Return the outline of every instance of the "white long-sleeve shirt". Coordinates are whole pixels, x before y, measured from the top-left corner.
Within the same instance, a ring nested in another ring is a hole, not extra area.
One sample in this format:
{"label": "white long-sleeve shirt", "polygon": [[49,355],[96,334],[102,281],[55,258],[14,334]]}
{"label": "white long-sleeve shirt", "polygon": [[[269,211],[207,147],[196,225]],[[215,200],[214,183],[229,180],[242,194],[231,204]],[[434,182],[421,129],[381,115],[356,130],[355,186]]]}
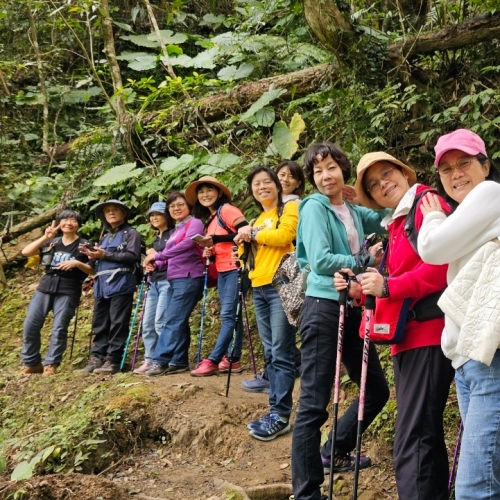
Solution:
{"label": "white long-sleeve shirt", "polygon": [[[477,185],[465,198],[455,211],[448,217],[440,212],[432,212],[426,215],[419,233],[418,242],[418,248],[419,254],[424,261],[431,264],[449,264],[447,275],[448,285],[455,278],[458,273],[480,247],[492,239],[500,236],[500,184],[492,181],[484,181]],[[445,316],[445,327],[442,337],[442,348],[445,356],[452,360],[453,367],[458,368],[470,359],[458,354],[455,349],[457,344],[460,328],[449,318]]]}

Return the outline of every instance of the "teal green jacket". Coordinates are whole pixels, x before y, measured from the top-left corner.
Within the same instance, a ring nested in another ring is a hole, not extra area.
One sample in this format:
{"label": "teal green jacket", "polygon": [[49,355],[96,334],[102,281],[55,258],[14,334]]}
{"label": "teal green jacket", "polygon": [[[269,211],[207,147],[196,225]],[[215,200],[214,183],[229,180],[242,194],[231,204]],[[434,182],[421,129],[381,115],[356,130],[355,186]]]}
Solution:
{"label": "teal green jacket", "polygon": [[[333,274],[343,268],[349,268],[356,274],[362,271],[351,252],[348,242],[345,226],[331,205],[328,197],[319,193],[315,193],[302,201],[299,207],[299,221],[297,235],[296,256],[303,272],[309,263],[310,271],[307,280],[306,296],[338,300],[339,295],[333,284]],[[366,234],[374,233],[381,234],[386,232],[379,223],[391,210],[376,211],[359,206],[354,206],[345,201],[353,218],[359,238],[361,248]]]}

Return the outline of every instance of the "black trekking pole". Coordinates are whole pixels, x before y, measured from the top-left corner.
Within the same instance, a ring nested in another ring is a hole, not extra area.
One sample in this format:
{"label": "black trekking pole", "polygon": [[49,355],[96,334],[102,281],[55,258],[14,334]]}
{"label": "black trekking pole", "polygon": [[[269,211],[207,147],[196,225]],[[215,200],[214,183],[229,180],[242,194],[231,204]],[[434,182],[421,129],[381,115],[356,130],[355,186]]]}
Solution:
{"label": "black trekking pole", "polygon": [[210,258],[208,256],[205,261],[204,280],[203,296],[202,305],[201,316],[200,329],[196,362],[197,366],[200,363],[201,357],[202,346],[203,338],[204,320],[206,304],[208,287],[208,275],[210,262]]}
{"label": "black trekking pole", "polygon": [[[333,412],[332,439],[330,453],[330,462],[329,483],[328,500],[332,500],[333,496],[334,482],[334,470],[335,454],[337,430],[340,383],[340,376],[342,356],[343,346],[343,341],[345,326],[346,308],[348,288],[347,288],[339,292],[339,317],[336,362],[334,385]],[[348,282],[348,275],[342,273],[343,278]]]}
{"label": "black trekking pole", "polygon": [[138,314],[139,308],[142,300],[142,296],[145,288],[146,276],[144,276],[141,283],[138,294],[135,308],[134,313],[131,324],[129,329],[129,333],[126,341],[122,358],[120,365],[120,371],[123,369],[126,359],[128,348],[130,344],[131,339],[135,325]]}
{"label": "black trekking pole", "polygon": [[358,414],[358,422],[355,463],[353,493],[352,500],[357,500],[358,485],[359,477],[359,470],[361,449],[362,431],[362,427],[364,415],[364,407],[366,391],[366,383],[369,355],[370,329],[375,307],[375,297],[371,295],[367,295],[365,301],[365,326],[362,363],[360,390]]}
{"label": "black trekking pole", "polygon": [[450,473],[448,485],[448,494],[450,498],[453,490],[456,475],[456,471],[461,445],[461,441],[463,430],[463,421],[461,420],[458,433],[454,454],[453,458],[452,467]]}
{"label": "black trekking pole", "polygon": [[75,315],[75,320],[74,325],[72,338],[70,352],[70,360],[72,360],[75,341],[78,320],[79,306],[76,308]]}
{"label": "black trekking pole", "polygon": [[255,377],[257,376],[257,372],[255,359],[253,345],[250,328],[247,308],[245,296],[243,293],[241,297],[243,313],[245,317],[245,322],[246,326],[247,336],[249,347],[249,352],[251,360],[254,376]]}
{"label": "black trekking pole", "polygon": [[[236,316],[236,321],[233,335],[232,346],[232,351],[229,357],[229,366],[227,382],[226,388],[226,392],[225,396],[228,397],[230,384],[230,380],[232,371],[232,366],[233,362],[236,343],[238,324],[238,318],[241,314],[243,297],[242,280],[242,268],[238,259],[235,264],[238,270],[238,295],[239,293],[238,302]],[[233,246],[233,251],[237,251],[237,247]]]}
{"label": "black trekking pole", "polygon": [[149,290],[151,284],[149,280],[149,275],[148,277],[147,272],[144,277],[146,278],[146,285],[144,294],[144,298],[142,304],[142,308],[140,317],[139,321],[139,325],[133,356],[131,367],[131,371],[133,372],[135,367],[140,340],[142,337],[143,325],[143,321],[145,310],[147,298]]}
{"label": "black trekking pole", "polygon": [[[245,294],[242,292],[241,299],[243,313],[245,317],[245,324],[247,333],[247,337],[249,346],[249,352],[251,360],[254,376],[255,377],[257,376],[257,372],[255,359],[253,345],[250,328],[248,312],[246,302]],[[243,263],[243,273],[248,272],[247,267],[247,263],[250,250],[250,243],[244,243],[244,251],[240,258]],[[243,281],[243,275],[242,278]]]}

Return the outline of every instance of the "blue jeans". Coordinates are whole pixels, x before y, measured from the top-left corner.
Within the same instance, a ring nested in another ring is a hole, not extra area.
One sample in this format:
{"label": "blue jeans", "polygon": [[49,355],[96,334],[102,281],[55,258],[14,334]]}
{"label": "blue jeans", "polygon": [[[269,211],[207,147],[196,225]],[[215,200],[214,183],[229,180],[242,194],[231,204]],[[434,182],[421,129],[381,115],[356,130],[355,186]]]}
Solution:
{"label": "blue jeans", "polygon": [[146,361],[152,362],[155,349],[159,335],[166,322],[167,312],[167,295],[169,283],[166,279],[161,281],[151,282],[149,288],[145,302],[142,326],[142,335],[144,344]]}
{"label": "blue jeans", "polygon": [[295,328],[288,321],[284,311],[280,297],[271,284],[253,288],[253,301],[259,336],[264,348],[265,361],[267,366],[270,386],[269,402],[270,406],[270,412],[288,418],[292,409],[292,395],[295,379],[295,363],[294,359],[295,343]]}
{"label": "blue jeans", "polygon": [[191,335],[189,323],[189,318],[192,312],[203,293],[203,277],[193,278],[188,277],[169,280],[169,287],[167,293],[167,301],[169,308],[169,312],[164,325],[161,330],[155,350],[153,360],[156,364],[187,367],[189,363],[188,358]]}
{"label": "blue jeans", "polygon": [[[241,358],[243,330],[241,306],[238,313],[239,292],[238,287],[238,270],[232,270],[219,273],[217,283],[220,305],[220,315],[222,323],[221,328],[216,345],[208,357],[211,361],[217,364],[221,361],[223,356],[228,354],[228,358],[231,354],[234,362]],[[236,327],[236,336],[234,346],[232,341],[235,329]]]}
{"label": "blue jeans", "polygon": [[455,499],[460,500],[488,500],[500,498],[500,350],[497,350],[490,367],[471,359],[456,370],[455,377],[459,406],[464,426],[456,483]]}
{"label": "blue jeans", "polygon": [[23,345],[21,355],[22,360],[25,366],[35,366],[41,362],[40,348],[41,346],[41,330],[47,315],[52,309],[53,313],[53,323],[49,346],[44,363],[46,365],[58,365],[60,364],[67,345],[68,326],[75,313],[75,310],[79,303],[79,297],[59,294],[50,294],[36,291],[28,307],[27,315],[24,322],[23,341]]}
{"label": "blue jeans", "polygon": [[[340,306],[337,301],[310,297],[306,297],[301,308],[300,319],[301,353],[302,357],[301,370],[301,389],[298,410],[293,431],[292,444],[292,485],[296,500],[321,500],[320,486],[325,481],[320,451],[321,428],[328,418],[327,408],[332,394],[332,387],[334,382]],[[364,415],[362,427],[363,432],[383,408],[389,397],[389,389],[374,345],[370,343]],[[359,336],[359,328],[361,316],[359,308],[349,308],[344,323],[345,327],[343,340],[342,361],[347,370],[349,376],[359,387],[361,376],[363,341]],[[336,438],[336,453],[350,453],[356,445],[359,399],[357,397],[337,421]],[[329,457],[332,443],[332,431],[322,451],[325,457]]]}

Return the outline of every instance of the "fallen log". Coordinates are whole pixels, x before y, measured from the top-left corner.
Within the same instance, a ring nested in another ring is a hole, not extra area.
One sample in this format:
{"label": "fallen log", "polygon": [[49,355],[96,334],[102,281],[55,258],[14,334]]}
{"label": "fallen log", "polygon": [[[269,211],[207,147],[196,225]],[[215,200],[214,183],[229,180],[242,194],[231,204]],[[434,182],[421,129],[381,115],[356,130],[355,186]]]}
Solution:
{"label": "fallen log", "polygon": [[224,119],[229,115],[238,115],[256,101],[272,84],[276,88],[285,89],[287,92],[280,96],[280,100],[289,101],[295,98],[302,97],[316,91],[328,75],[331,68],[331,64],[323,64],[306,69],[243,84],[230,92],[226,92],[207,97],[190,103],[183,103],[182,107],[176,108],[169,116],[163,111],[146,114],[140,122],[145,125],[152,121],[160,114],[169,121],[164,126],[181,121],[186,114],[193,113],[195,106],[207,122],[212,122]]}
{"label": "fallen log", "polygon": [[21,235],[29,232],[37,228],[54,220],[61,206],[57,205],[40,214],[3,231],[0,235],[0,240],[2,244],[6,243],[16,238]]}

